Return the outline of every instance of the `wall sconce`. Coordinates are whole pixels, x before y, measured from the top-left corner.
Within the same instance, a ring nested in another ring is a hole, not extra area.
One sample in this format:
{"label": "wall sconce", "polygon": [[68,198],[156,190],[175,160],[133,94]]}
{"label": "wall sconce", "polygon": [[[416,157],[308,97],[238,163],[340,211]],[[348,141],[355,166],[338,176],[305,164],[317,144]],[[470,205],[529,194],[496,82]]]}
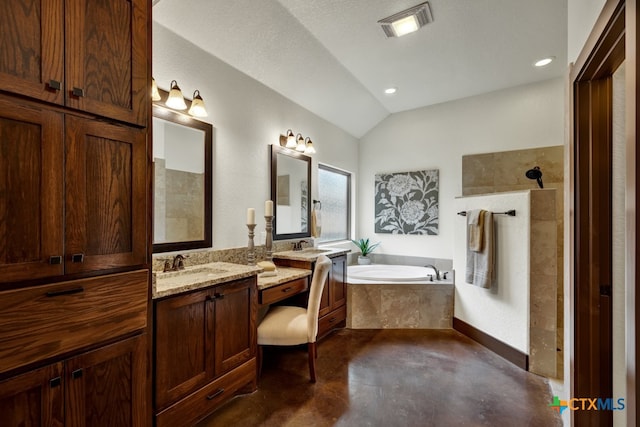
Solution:
{"label": "wall sconce", "polygon": [[310,138],[308,137],[307,137],[304,142],[305,142],[305,147],[304,154],[312,154],[316,153],[316,151]]}
{"label": "wall sconce", "polygon": [[154,78],[152,78],[152,86],[151,97],[152,101],[159,101],[162,99],[161,98],[157,84]]}
{"label": "wall sconce", "polygon": [[165,103],[169,107],[173,109],[180,110],[186,110],[187,106],[184,100],[184,98],[176,80],[172,80],[170,84],[170,88],[169,95]]}
{"label": "wall sconce", "polygon": [[200,94],[199,90],[195,90],[193,96],[193,100],[190,108],[188,112],[191,115],[197,117],[207,117],[208,115],[205,106],[204,102]]}
{"label": "wall sconce", "polygon": [[317,153],[310,138],[308,136],[306,139],[299,133],[295,136],[291,129],[287,129],[286,135],[280,135],[279,140],[280,146],[285,147],[290,149],[294,149],[299,152],[303,152],[305,154],[312,154]]}

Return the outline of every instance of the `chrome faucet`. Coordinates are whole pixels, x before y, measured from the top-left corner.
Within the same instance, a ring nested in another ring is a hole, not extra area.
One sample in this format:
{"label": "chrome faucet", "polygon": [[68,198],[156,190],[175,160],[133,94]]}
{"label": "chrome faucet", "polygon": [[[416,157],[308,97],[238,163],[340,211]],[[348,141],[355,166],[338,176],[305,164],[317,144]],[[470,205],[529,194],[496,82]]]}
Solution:
{"label": "chrome faucet", "polygon": [[436,279],[437,280],[441,280],[440,273],[438,269],[433,265],[431,264],[427,264],[429,265],[425,265],[425,268],[431,268],[435,271]]}
{"label": "chrome faucet", "polygon": [[303,243],[308,243],[308,241],[304,240],[300,240],[302,241],[294,242],[293,245],[293,251],[301,251],[303,248]]}

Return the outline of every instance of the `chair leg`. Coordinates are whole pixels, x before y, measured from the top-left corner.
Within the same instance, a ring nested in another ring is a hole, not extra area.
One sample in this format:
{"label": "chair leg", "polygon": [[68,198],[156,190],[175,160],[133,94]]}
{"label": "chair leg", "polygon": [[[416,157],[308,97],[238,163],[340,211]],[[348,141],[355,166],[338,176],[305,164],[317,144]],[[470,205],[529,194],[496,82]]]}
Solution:
{"label": "chair leg", "polygon": [[261,375],[262,366],[263,354],[263,347],[262,345],[258,345],[257,358],[257,378],[259,379]]}
{"label": "chair leg", "polygon": [[309,362],[310,380],[313,384],[316,382],[316,371],[315,373],[316,368],[317,348],[315,342],[311,343],[308,343],[308,354]]}

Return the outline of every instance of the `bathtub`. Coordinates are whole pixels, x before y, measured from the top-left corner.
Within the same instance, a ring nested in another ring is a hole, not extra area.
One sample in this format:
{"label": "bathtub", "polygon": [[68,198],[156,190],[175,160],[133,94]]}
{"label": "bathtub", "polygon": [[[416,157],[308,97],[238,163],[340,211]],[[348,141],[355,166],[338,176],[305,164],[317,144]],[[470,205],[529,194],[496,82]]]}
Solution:
{"label": "bathtub", "polygon": [[447,279],[437,280],[433,268],[414,266],[376,264],[347,266],[347,328],[356,329],[452,329],[454,289],[452,272],[448,272]]}
{"label": "bathtub", "polygon": [[[453,284],[453,276],[451,272],[447,272],[447,278],[437,279],[435,270],[429,267],[398,265],[373,264],[369,265],[358,265],[348,266],[347,273],[347,282],[351,284],[433,284],[437,283],[448,284]],[[446,272],[440,272],[441,275]]]}

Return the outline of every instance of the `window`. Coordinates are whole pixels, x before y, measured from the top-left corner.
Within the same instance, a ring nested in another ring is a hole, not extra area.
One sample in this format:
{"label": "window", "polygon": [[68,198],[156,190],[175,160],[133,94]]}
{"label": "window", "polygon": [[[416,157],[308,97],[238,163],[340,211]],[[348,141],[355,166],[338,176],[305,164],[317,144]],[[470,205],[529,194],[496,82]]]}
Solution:
{"label": "window", "polygon": [[315,205],[316,208],[321,207],[319,211],[320,233],[318,240],[321,243],[340,240],[349,240],[351,235],[350,224],[351,211],[350,213],[350,198],[351,176],[349,172],[344,171],[320,164],[318,172],[318,192],[321,205]]}

